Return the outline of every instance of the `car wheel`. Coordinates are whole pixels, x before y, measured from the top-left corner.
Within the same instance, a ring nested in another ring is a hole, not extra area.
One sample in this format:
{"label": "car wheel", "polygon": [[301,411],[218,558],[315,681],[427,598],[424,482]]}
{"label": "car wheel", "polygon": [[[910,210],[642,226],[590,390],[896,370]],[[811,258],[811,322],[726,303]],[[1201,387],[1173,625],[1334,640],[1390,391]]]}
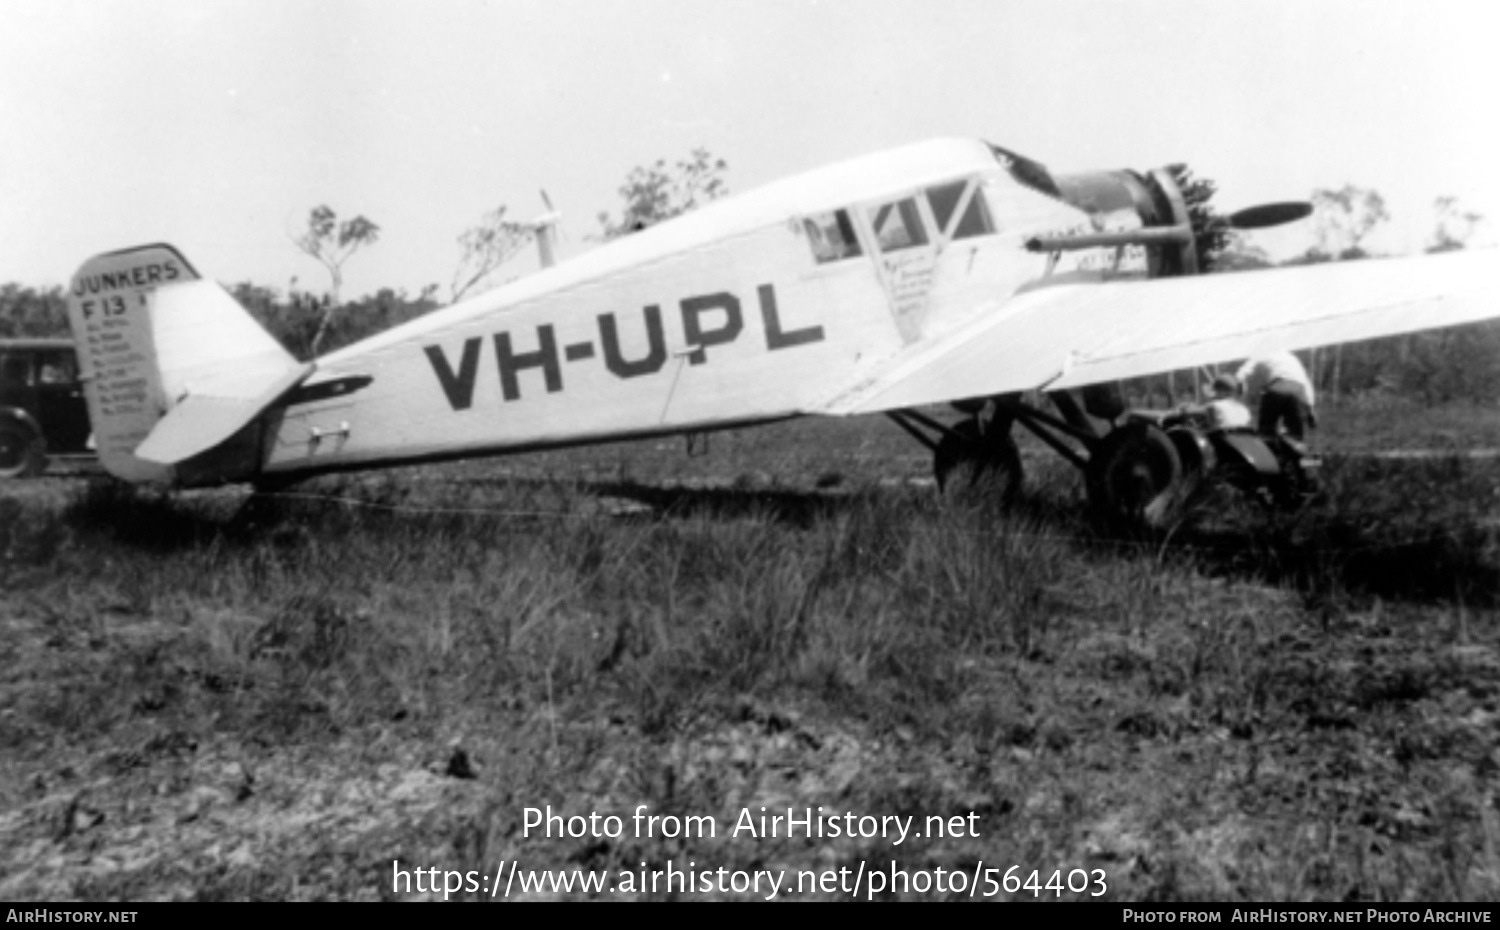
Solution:
{"label": "car wheel", "polygon": [[12,421],[0,421],[0,479],[18,478],[40,474],[45,468],[42,439],[25,423]]}
{"label": "car wheel", "polygon": [[1090,502],[1095,508],[1109,516],[1156,527],[1171,523],[1181,502],[1183,468],[1178,450],[1171,439],[1160,428],[1144,423],[1133,423],[1112,431],[1103,438],[1091,455],[1085,471],[1086,484]]}

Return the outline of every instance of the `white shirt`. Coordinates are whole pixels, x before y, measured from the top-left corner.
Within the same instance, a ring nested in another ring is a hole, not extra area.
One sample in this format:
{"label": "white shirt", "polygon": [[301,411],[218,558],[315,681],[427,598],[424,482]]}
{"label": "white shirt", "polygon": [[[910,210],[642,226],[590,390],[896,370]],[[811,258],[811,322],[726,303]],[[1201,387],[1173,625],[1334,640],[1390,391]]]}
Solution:
{"label": "white shirt", "polygon": [[1236,375],[1245,386],[1247,398],[1256,398],[1273,381],[1284,380],[1300,384],[1304,388],[1309,406],[1315,402],[1312,383],[1304,367],[1291,351],[1282,351],[1247,360]]}
{"label": "white shirt", "polygon": [[1210,401],[1204,405],[1205,416],[1211,429],[1238,429],[1251,427],[1252,420],[1249,408],[1235,398],[1221,398]]}

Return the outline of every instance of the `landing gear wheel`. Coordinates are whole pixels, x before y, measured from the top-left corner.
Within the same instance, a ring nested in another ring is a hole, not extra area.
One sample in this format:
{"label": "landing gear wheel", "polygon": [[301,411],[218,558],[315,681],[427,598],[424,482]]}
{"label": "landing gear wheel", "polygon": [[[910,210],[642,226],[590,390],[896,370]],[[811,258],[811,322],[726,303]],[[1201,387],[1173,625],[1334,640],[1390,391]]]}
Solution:
{"label": "landing gear wheel", "polygon": [[40,474],[45,468],[46,461],[40,437],[24,423],[13,421],[0,421],[0,479],[20,478]]}
{"label": "landing gear wheel", "polygon": [[1086,486],[1091,504],[1105,515],[1151,527],[1162,527],[1172,523],[1181,502],[1183,468],[1176,446],[1161,429],[1146,423],[1133,423],[1107,433],[1092,454],[1085,471]]}
{"label": "landing gear wheel", "polygon": [[1008,422],[1001,426],[992,423],[982,430],[979,421],[970,419],[958,424],[939,441],[934,456],[934,474],[940,492],[947,496],[983,495],[1007,504],[1013,502],[1022,488],[1023,470],[1018,448],[1010,435]]}

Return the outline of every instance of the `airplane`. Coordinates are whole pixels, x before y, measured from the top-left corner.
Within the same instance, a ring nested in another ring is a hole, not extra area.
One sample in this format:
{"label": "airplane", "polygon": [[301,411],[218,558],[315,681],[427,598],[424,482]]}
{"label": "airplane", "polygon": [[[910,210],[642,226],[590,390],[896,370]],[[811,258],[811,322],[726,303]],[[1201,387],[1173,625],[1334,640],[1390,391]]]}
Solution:
{"label": "airplane", "polygon": [[[533,274],[309,361],[298,361],[178,250],[162,243],[103,254],[86,261],[70,283],[69,309],[100,459],[110,473],[126,481],[193,487],[245,482],[270,489],[314,475],[764,424],[796,417],[884,414],[932,450],[939,480],[965,466],[1018,484],[1021,466],[1012,427],[1028,428],[1084,472],[1092,502],[1121,512],[1146,513],[1181,479],[1181,463],[1153,425],[1120,422],[1119,380],[1258,355],[1465,323],[1500,315],[1495,256],[1479,251],[1211,275],[1199,274],[1198,247],[1208,228],[1188,205],[1180,173],[1171,169],[1054,174],[1038,162],[976,138],[930,140],[850,160],[720,200],[564,261],[552,262],[550,229],[541,229],[545,266]],[[1309,204],[1285,203],[1249,208],[1217,222],[1257,229],[1307,216]],[[958,411],[956,423],[930,411],[935,405]]]}

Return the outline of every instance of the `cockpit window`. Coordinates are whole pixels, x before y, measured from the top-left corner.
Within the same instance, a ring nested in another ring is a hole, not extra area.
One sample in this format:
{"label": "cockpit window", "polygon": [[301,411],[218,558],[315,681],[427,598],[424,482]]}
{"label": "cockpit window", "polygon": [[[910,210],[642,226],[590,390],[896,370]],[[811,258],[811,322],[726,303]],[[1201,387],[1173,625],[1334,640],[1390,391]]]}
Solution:
{"label": "cockpit window", "polygon": [[938,230],[946,230],[964,192],[966,182],[959,181],[928,189],[927,196],[937,222]]}
{"label": "cockpit window", "polygon": [[977,186],[966,208],[951,237],[955,240],[986,235],[996,232],[983,193]]}
{"label": "cockpit window", "polygon": [[[976,189],[963,210],[963,215],[952,229],[950,238],[955,240],[986,235],[996,231],[981,191]],[[928,189],[927,196],[940,230],[949,230],[954,214],[962,204],[968,182],[960,181]]]}
{"label": "cockpit window", "polygon": [[915,199],[908,198],[875,207],[870,210],[871,224],[874,229],[880,248],[884,253],[927,244],[928,238]]}
{"label": "cockpit window", "polygon": [[804,218],[804,228],[817,262],[823,264],[861,255],[862,253],[847,211],[843,209]]}

